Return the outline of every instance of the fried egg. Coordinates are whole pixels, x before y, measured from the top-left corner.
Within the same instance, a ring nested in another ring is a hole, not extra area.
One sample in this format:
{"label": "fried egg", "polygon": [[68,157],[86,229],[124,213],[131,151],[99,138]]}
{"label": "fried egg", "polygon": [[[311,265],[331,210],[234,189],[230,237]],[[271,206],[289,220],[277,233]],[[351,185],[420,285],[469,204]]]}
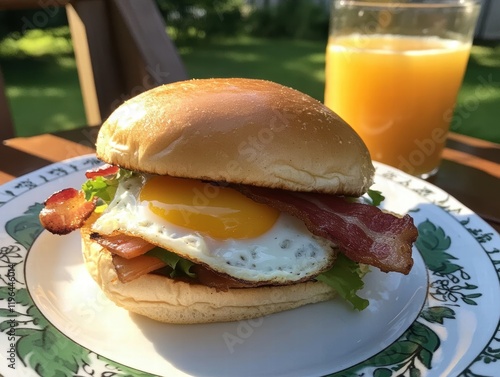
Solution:
{"label": "fried egg", "polygon": [[195,263],[202,263],[214,270],[248,282],[267,282],[275,284],[283,284],[305,280],[329,268],[335,259],[334,243],[312,234],[301,220],[263,204],[255,202],[234,189],[196,180],[161,176],[136,175],[120,182],[114,199],[93,226],[93,231],[103,235],[119,232],[139,237],[151,243],[173,252]]}

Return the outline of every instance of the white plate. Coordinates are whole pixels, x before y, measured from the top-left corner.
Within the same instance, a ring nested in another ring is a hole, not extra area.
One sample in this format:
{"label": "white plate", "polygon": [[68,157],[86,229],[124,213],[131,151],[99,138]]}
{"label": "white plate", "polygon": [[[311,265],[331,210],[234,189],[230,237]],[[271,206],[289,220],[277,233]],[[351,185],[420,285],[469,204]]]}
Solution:
{"label": "white plate", "polygon": [[370,376],[413,375],[430,376],[497,376],[500,357],[500,284],[500,238],[496,232],[467,208],[436,187],[392,168],[377,163],[376,187],[385,193],[384,208],[401,213],[410,212],[419,228],[420,235],[414,251],[415,266],[408,276],[374,270],[366,277],[362,295],[370,300],[369,308],[358,313],[339,300],[312,305],[254,320],[206,325],[164,325],[129,313],[109,302],[97,288],[83,267],[78,232],[62,237],[51,235],[40,227],[37,216],[42,203],[52,192],[65,187],[79,187],[84,180],[83,172],[99,162],[92,156],[85,156],[46,167],[0,187],[0,350],[2,354],[0,372],[6,376],[66,375],[161,376]]}

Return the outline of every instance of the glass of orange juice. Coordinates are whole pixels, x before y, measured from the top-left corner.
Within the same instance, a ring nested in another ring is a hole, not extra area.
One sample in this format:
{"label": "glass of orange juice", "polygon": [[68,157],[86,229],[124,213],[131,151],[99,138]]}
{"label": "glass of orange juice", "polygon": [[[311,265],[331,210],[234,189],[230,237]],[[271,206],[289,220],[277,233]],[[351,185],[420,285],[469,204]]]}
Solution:
{"label": "glass of orange juice", "polygon": [[340,115],[355,129],[365,142],[373,159],[396,167],[413,175],[427,178],[437,172],[458,93],[461,86],[469,55],[480,7],[478,1],[360,1],[332,0],[330,31],[326,55],[325,104]]}

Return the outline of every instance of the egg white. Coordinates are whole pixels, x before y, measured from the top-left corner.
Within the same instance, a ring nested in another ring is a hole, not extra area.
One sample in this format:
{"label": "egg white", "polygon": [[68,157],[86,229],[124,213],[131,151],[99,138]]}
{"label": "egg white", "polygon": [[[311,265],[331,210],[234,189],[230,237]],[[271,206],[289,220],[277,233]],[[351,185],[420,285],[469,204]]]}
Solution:
{"label": "egg white", "polygon": [[209,237],[193,230],[172,224],[149,210],[147,202],[140,202],[139,194],[148,177],[144,175],[137,175],[122,181],[119,185],[114,199],[93,226],[93,231],[103,235],[119,232],[140,237],[151,243],[173,252],[196,263],[202,263],[214,270],[248,282],[267,282],[275,284],[283,284],[305,280],[329,268],[335,259],[334,243],[313,235],[299,219],[282,212],[273,227],[259,237],[248,239],[232,239],[220,240]]}

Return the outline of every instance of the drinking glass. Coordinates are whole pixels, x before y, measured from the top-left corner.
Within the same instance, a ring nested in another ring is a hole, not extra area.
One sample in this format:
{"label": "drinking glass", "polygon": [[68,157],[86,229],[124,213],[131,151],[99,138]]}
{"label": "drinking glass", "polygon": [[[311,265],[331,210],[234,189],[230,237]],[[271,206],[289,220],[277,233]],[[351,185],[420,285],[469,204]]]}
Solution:
{"label": "drinking glass", "polygon": [[347,121],[365,141],[373,159],[396,167],[413,175],[427,178],[437,172],[457,97],[466,68],[480,8],[478,1],[356,1],[334,0],[332,4],[329,37],[326,54],[326,75],[325,104]]}

